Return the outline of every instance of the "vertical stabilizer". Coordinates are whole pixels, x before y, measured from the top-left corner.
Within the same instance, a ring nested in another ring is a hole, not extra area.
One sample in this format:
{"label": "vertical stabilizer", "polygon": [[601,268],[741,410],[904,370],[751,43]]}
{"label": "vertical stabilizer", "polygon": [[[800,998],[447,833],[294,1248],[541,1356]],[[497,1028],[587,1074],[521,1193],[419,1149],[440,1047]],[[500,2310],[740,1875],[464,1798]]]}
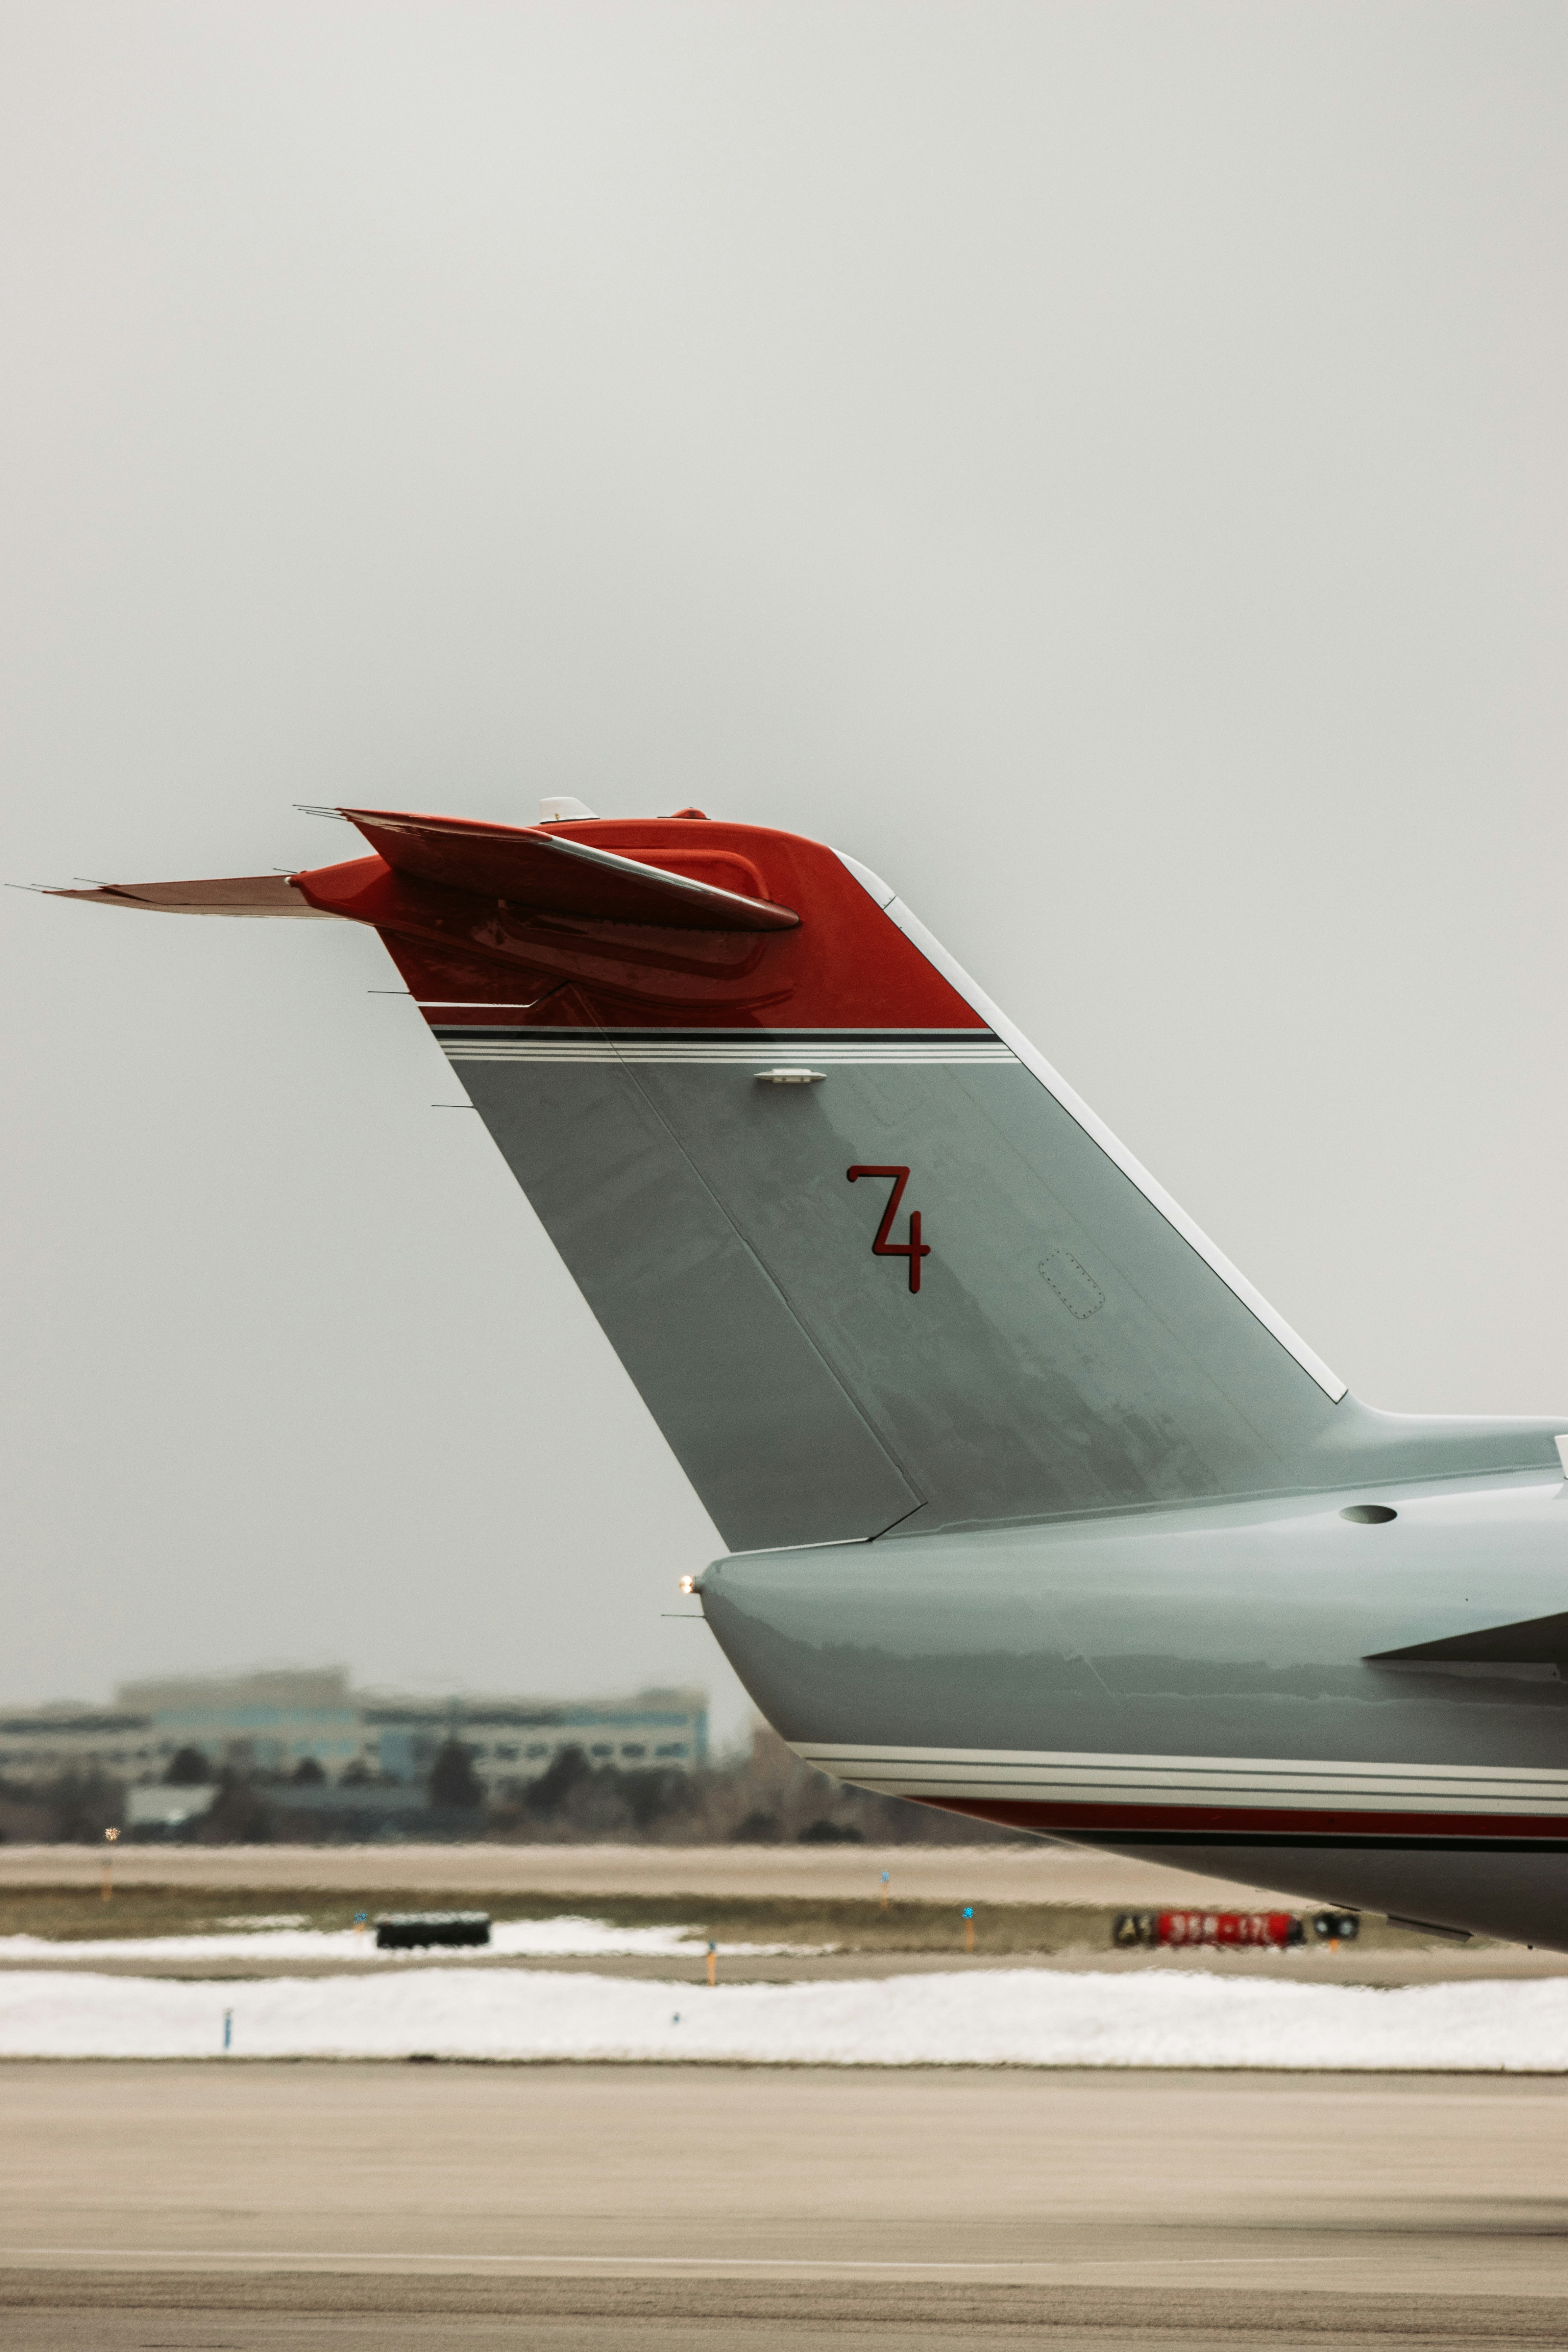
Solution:
{"label": "vertical stabilizer", "polygon": [[[1362,1408],[879,881],[824,846],[782,832],[681,818],[510,828],[397,812],[354,810],[373,855],[241,891],[233,911],[332,914],[375,927],[511,1168],[731,1549],[784,1547],[1331,1486],[1556,1463],[1553,1423],[1409,1421]],[[185,904],[170,886],[131,886],[130,904]]]}

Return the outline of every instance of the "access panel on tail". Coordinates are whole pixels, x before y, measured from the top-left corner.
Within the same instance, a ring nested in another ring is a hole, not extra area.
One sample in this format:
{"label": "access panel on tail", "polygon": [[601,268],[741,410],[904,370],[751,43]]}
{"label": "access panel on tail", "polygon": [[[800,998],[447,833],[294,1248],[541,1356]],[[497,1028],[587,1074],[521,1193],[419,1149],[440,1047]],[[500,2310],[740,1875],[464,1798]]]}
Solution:
{"label": "access panel on tail", "polygon": [[[1553,1423],[1408,1420],[1360,1407],[1018,1037],[876,878],[822,845],[783,832],[686,817],[510,827],[391,812],[347,810],[374,854],[289,877],[286,906],[375,927],[468,1093],[732,1551],[789,1547],[1232,1496],[1554,1463]],[[186,911],[268,913],[254,885],[196,884],[65,894]]]}

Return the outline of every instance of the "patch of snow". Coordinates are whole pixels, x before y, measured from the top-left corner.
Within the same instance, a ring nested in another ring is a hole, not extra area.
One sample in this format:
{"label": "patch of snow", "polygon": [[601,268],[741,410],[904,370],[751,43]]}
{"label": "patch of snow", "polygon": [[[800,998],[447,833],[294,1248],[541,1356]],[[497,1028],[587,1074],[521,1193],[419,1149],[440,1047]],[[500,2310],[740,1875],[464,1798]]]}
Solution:
{"label": "patch of snow", "polygon": [[[0,1937],[0,1959],[80,1962],[110,1958],[144,1960],[234,1958],[278,1961],[344,1958],[381,1961],[394,1968],[409,1955],[377,1949],[373,1921],[365,1929],[314,1930],[281,1920],[257,1923],[240,1932],[201,1933],[150,1937],[56,1940],[24,1935]],[[489,1946],[445,1948],[443,1958],[456,1965],[488,1952],[512,1956],[661,1957],[701,1955],[707,1947],[691,1927],[671,1927],[624,1929],[587,1917],[559,1916],[537,1920],[495,1923]]]}
{"label": "patch of snow", "polygon": [[0,1979],[0,2057],[216,2058],[230,2010],[235,2058],[438,2056],[505,2060],[710,2060],[754,2063],[1568,2072],[1568,1980],[1468,1981],[1387,1990],[1171,1974],[1063,1974],[1029,1970],[724,1987],[555,1973],[473,1972],[444,1968],[388,1976],[253,1981],[234,1985],[100,1976],[57,1969],[16,1971]]}
{"label": "patch of snow", "polygon": [[[57,1940],[25,1935],[0,1936],[0,1962],[36,1959],[81,1964],[110,1958],[156,1962],[174,1959],[252,1959],[258,1962],[353,1958],[395,1967],[410,1957],[406,1952],[377,1950],[373,1923],[364,1930],[313,1930],[299,1927],[285,1916],[272,1921],[223,1922],[223,1928],[247,1930],[150,1937]],[[702,1957],[708,1941],[689,1926],[620,1928],[590,1917],[563,1916],[541,1919],[495,1923],[488,1947],[433,1948],[455,1966],[489,1953],[515,1957]],[[832,1947],[731,1943],[720,1948],[738,1956],[794,1955],[830,1950]]]}

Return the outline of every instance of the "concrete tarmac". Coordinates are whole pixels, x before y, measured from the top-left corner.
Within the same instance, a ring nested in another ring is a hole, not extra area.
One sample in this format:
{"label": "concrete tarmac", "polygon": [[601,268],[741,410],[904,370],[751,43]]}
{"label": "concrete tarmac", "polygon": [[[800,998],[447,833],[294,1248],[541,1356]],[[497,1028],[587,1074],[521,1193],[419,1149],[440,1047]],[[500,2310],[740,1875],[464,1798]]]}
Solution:
{"label": "concrete tarmac", "polygon": [[[1120,1949],[1088,1941],[1045,1952],[835,1952],[757,1955],[719,1947],[718,1974],[723,1984],[883,1979],[897,1976],[1026,1970],[1050,1974],[1204,1974],[1247,1980],[1391,1987],[1488,1979],[1545,1979],[1568,1975],[1568,1956],[1519,1946],[1441,1944],[1423,1948],[1344,1943],[1335,1951],[1314,1946],[1286,1950]],[[403,1974],[432,1969],[575,1974],[699,1985],[707,1980],[706,1955],[576,1955],[522,1956],[484,1951],[425,1951],[377,1957],[276,1960],[261,1956],[160,1955],[154,1946],[137,1955],[96,1955],[62,1943],[41,1953],[0,1954],[0,1985],[7,1973],[39,1970],[190,1981],[238,1982]]]}
{"label": "concrete tarmac", "polygon": [[701,2345],[812,2352],[871,2344],[940,2352],[980,2346],[1462,2347],[1568,2343],[1568,2096],[1553,2079],[978,2071],[216,2063],[0,2066],[0,2322],[10,2351],[355,2352],[528,2347],[528,2352]]}
{"label": "concrete tarmac", "polygon": [[[803,1899],[876,1897],[888,1886],[900,1899],[983,1904],[1042,1903],[1131,1908],[1300,1906],[1300,1899],[1188,1874],[1178,1869],[1034,1840],[982,1846],[730,1845],[719,1846],[469,1843],[284,1846],[121,1844],[110,1863],[115,1885],[171,1886],[212,1892],[319,1889],[340,1895],[419,1887],[434,1901],[445,1891],[556,1896],[606,1895],[781,1896]],[[98,1885],[107,1854],[102,1845],[0,1845],[0,1889]]]}

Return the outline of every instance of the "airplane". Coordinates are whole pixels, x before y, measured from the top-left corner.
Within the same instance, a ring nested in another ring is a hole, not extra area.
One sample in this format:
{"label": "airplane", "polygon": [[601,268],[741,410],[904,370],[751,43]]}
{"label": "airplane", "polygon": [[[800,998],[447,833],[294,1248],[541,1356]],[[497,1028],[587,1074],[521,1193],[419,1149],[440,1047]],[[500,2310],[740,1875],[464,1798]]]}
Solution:
{"label": "airplane", "polygon": [[345,807],[369,854],[289,875],[59,891],[96,904],[197,914],[349,920],[372,926],[730,1549],[685,1584],[760,1710],[803,1759],[851,1783],[986,1822],[1436,1929],[1568,1948],[1568,1420],[1398,1415],[1363,1404],[1203,1234],[872,871],[815,840],[703,815],[610,820],[558,798],[533,826]]}

